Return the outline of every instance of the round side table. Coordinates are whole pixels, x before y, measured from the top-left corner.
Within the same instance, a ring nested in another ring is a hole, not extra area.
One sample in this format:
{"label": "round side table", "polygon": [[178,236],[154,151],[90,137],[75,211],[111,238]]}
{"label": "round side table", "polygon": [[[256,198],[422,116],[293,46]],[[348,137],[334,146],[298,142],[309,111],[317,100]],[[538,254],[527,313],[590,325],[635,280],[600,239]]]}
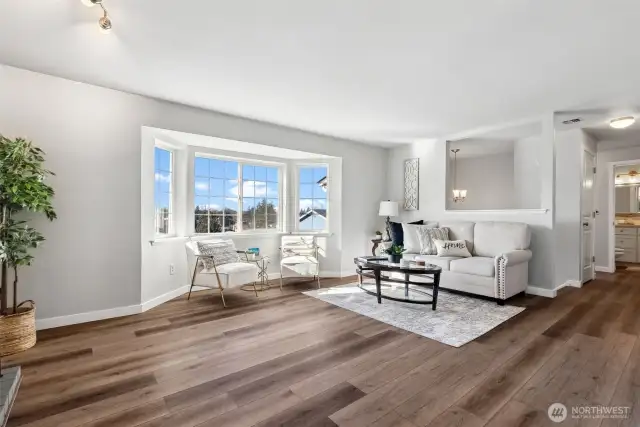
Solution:
{"label": "round side table", "polygon": [[[258,266],[259,270],[258,275],[257,291],[265,291],[270,289],[269,280],[267,271],[270,260],[268,256],[263,256],[259,255],[252,257],[248,254],[245,262],[254,263]],[[254,288],[252,283],[248,284],[241,286],[241,290],[247,291],[254,292]]]}

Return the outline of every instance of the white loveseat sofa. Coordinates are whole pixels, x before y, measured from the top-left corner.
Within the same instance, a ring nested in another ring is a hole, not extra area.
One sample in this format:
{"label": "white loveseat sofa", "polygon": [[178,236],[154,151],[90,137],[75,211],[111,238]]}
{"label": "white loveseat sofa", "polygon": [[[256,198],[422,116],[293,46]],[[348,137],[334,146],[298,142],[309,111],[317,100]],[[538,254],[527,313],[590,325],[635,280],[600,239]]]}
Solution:
{"label": "white loveseat sofa", "polygon": [[[439,257],[435,255],[424,255],[413,253],[405,253],[404,257],[412,260],[421,259],[442,268],[439,287],[494,298],[501,305],[507,299],[526,290],[528,283],[528,263],[533,253],[529,250],[530,240],[530,230],[527,224],[514,222],[489,222],[443,221],[439,223],[428,222],[424,223],[449,228],[449,240],[465,240],[472,257],[467,258],[453,257]],[[420,281],[419,277],[412,276],[413,280]]]}

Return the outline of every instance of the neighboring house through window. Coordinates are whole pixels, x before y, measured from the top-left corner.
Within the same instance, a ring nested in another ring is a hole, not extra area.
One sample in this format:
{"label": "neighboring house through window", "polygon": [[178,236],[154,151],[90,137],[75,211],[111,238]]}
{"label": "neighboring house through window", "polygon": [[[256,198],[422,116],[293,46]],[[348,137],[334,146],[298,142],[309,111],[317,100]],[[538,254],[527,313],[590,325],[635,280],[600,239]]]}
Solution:
{"label": "neighboring house through window", "polygon": [[155,184],[154,193],[155,215],[155,232],[157,236],[165,236],[173,234],[173,162],[173,152],[159,147],[155,147],[154,154],[154,168]]}
{"label": "neighboring house through window", "polygon": [[312,166],[303,166],[299,167],[298,172],[299,190],[298,188],[298,203],[299,215],[298,230],[303,231],[323,231],[327,230],[328,205],[328,199],[327,195],[328,187],[328,179],[327,166],[323,165],[314,165]]}

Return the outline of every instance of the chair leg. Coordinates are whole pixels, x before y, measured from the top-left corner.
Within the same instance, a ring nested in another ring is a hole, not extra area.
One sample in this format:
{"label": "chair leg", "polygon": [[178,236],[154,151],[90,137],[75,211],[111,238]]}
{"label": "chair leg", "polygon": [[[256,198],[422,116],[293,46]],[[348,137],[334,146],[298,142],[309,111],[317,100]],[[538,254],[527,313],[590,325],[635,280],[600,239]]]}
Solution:
{"label": "chair leg", "polygon": [[191,285],[190,288],[188,295],[188,299],[189,301],[190,297],[192,291],[193,285]]}
{"label": "chair leg", "polygon": [[316,276],[317,280],[317,285],[318,289],[321,289],[320,283],[320,279],[319,275]]}
{"label": "chair leg", "polygon": [[280,268],[280,290],[283,291],[283,274],[282,265]]}
{"label": "chair leg", "polygon": [[221,297],[223,303],[223,307],[226,308],[226,304],[223,293],[223,289],[221,287],[220,291]]}
{"label": "chair leg", "polygon": [[256,282],[254,280],[253,284],[254,290],[256,297],[258,297],[258,291],[256,286]]}

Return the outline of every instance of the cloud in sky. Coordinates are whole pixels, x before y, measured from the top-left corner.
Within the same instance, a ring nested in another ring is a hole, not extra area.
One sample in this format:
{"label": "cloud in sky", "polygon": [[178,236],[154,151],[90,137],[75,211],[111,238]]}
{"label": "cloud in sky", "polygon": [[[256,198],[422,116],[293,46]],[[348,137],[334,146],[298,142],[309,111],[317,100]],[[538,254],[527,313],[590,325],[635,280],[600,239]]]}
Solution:
{"label": "cloud in sky", "polygon": [[170,177],[169,173],[156,172],[155,175],[155,181],[161,182],[170,183]]}

